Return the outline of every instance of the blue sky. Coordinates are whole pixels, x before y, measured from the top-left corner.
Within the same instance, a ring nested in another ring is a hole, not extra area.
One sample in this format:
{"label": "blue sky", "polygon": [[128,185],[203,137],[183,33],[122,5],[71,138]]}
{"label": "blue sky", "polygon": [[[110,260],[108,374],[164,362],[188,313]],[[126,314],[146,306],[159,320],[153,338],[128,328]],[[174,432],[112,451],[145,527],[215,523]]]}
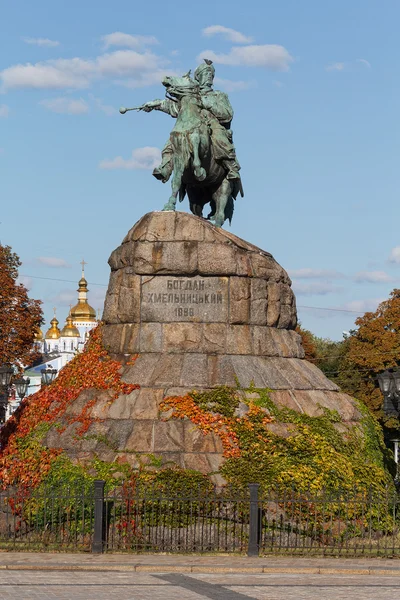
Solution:
{"label": "blue sky", "polygon": [[398,31],[400,4],[395,0],[279,0],[248,0],[203,0],[198,9],[190,2],[75,1],[15,0],[3,4],[0,28],[0,241],[11,245],[24,262],[21,271],[34,297],[43,299],[47,323],[57,305],[59,322],[63,323],[70,303],[75,301],[82,257],[86,260],[91,302],[100,309],[109,277],[108,256],[143,213],[161,208],[169,196],[169,188],[152,178],[150,170],[174,123],[163,113],[119,115],[119,105],[133,106],[163,96],[162,74],[194,69],[204,54],[214,59],[217,79],[215,87],[228,92],[235,111],[233,127],[246,197],[237,201],[231,231],[272,253],[292,276],[302,324],[320,336],[338,339],[366,309],[374,309],[400,282],[399,190],[400,186],[399,54]]}

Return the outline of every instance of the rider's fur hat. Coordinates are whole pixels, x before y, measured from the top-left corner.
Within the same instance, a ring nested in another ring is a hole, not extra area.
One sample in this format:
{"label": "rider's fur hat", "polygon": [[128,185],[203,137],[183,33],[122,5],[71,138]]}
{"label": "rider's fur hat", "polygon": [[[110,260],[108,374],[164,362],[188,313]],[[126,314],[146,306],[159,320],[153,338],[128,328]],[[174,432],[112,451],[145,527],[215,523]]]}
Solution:
{"label": "rider's fur hat", "polygon": [[199,79],[200,74],[206,70],[211,72],[213,77],[214,77],[215,73],[215,69],[213,65],[211,60],[207,59],[204,59],[205,62],[199,65],[196,69],[194,73],[194,77],[197,82]]}

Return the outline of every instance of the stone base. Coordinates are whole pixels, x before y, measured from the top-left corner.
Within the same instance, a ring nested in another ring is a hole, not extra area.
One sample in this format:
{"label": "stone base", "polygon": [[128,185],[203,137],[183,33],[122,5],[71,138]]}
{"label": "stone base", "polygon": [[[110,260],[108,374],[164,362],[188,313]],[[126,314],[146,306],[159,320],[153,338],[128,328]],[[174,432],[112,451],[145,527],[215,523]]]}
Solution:
{"label": "stone base", "polygon": [[[75,460],[88,461],[96,455],[107,461],[125,462],[136,467],[152,454],[184,467],[206,472],[217,472],[223,458],[220,440],[213,435],[204,436],[190,421],[165,421],[159,406],[167,396],[180,396],[194,389],[207,390],[221,385],[268,388],[272,399],[277,405],[312,415],[323,414],[323,407],[338,411],[344,422],[337,425],[345,430],[361,418],[355,402],[324,376],[320,370],[305,360],[300,336],[295,332],[297,321],[296,304],[289,276],[270,254],[200,218],[184,213],[148,213],[131,229],[120,247],[113,252],[109,261],[112,271],[104,309],[103,344],[124,365],[122,377],[125,382],[140,385],[140,389],[112,401],[108,392],[96,390],[82,393],[68,409],[64,433],[52,429],[47,436],[47,445],[54,447],[63,447]],[[91,425],[87,439],[73,439],[77,424],[68,425],[68,417],[80,413],[87,401],[96,398],[91,414],[102,420]],[[285,424],[270,423],[274,432],[286,436]],[[128,365],[131,355],[139,354],[134,365]]]}

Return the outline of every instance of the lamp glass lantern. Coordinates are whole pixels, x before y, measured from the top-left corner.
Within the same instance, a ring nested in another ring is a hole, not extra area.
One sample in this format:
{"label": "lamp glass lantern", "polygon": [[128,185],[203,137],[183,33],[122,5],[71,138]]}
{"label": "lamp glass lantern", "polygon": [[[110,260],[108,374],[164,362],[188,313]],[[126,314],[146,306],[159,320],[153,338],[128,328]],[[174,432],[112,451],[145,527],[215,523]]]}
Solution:
{"label": "lamp glass lantern", "polygon": [[392,378],[392,374],[387,370],[384,371],[377,376],[380,389],[383,394],[386,394],[390,392]]}
{"label": "lamp glass lantern", "polygon": [[11,380],[13,374],[13,370],[10,364],[5,364],[1,366],[0,367],[0,386],[4,388],[8,388],[10,386]]}
{"label": "lamp glass lantern", "polygon": [[19,397],[22,399],[25,397],[28,387],[30,383],[30,379],[21,377],[13,382],[16,388]]}
{"label": "lamp glass lantern", "polygon": [[393,372],[392,376],[394,384],[394,391],[397,393],[395,394],[400,394],[400,370],[397,370]]}
{"label": "lamp glass lantern", "polygon": [[42,385],[47,385],[51,384],[54,380],[56,376],[57,372],[57,369],[48,367],[49,368],[43,369],[41,371],[41,375],[42,375],[41,379]]}

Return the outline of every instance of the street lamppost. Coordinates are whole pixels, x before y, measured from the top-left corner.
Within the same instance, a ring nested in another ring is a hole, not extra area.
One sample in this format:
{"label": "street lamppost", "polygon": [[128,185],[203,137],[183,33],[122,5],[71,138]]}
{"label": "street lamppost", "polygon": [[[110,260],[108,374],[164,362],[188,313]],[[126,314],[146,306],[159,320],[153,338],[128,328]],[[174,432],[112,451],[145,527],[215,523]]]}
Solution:
{"label": "street lamppost", "polygon": [[9,390],[13,373],[13,370],[10,364],[5,364],[0,366],[0,423],[5,423],[6,411],[8,403]]}
{"label": "street lamppost", "polygon": [[49,368],[42,369],[41,372],[41,381],[42,385],[47,385],[51,384],[54,380],[56,376],[58,371],[54,368],[48,367]]}
{"label": "street lamppost", "polygon": [[[384,397],[383,408],[384,413],[389,417],[400,418],[400,370],[386,370],[382,373],[378,374],[377,378],[380,389]],[[399,439],[392,439],[390,440],[394,445],[394,458],[396,465],[396,471],[395,482],[396,486],[400,486],[399,455]]]}
{"label": "street lamppost", "polygon": [[390,417],[394,417],[398,418],[400,414],[400,407],[399,403],[400,399],[400,370],[392,371],[394,370],[387,370],[377,376],[380,389],[384,397],[383,410],[386,415]]}
{"label": "street lamppost", "polygon": [[15,386],[18,395],[22,402],[27,392],[27,390],[30,384],[30,379],[28,378],[24,379],[22,376],[21,378],[14,380],[13,383]]}

